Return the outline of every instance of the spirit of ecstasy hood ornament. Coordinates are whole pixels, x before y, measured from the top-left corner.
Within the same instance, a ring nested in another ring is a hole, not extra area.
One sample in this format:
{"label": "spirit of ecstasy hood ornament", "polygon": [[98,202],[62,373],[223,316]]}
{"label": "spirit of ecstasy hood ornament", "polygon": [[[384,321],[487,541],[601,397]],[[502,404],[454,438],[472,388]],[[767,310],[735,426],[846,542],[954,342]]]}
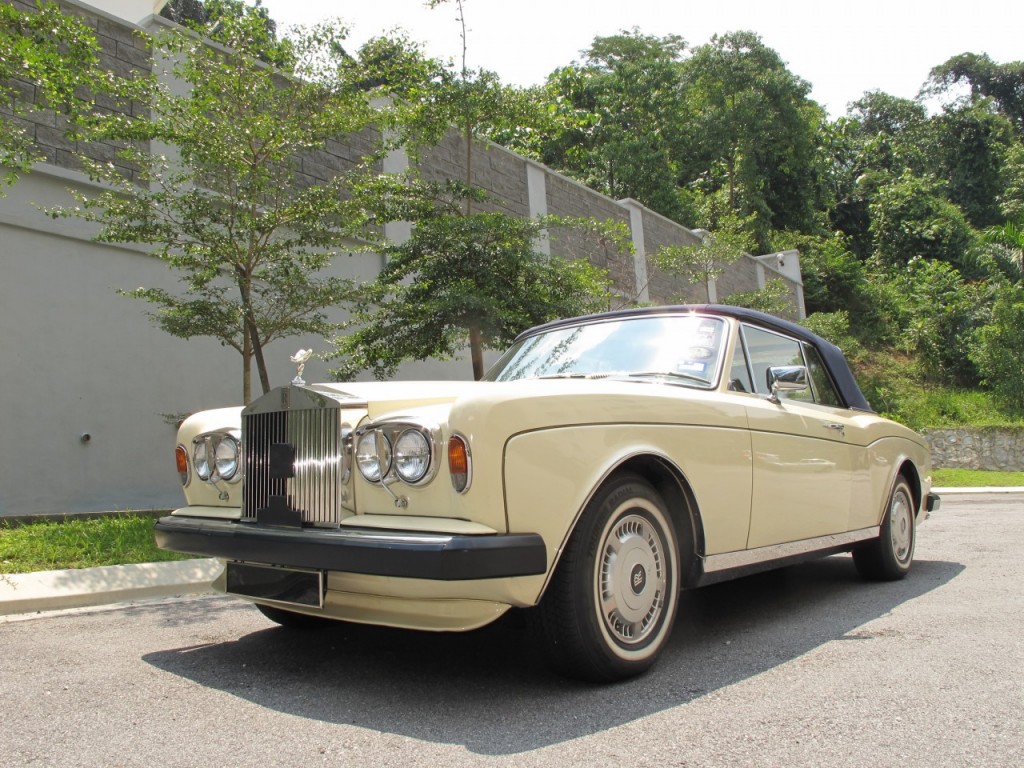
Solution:
{"label": "spirit of ecstasy hood ornament", "polygon": [[311,357],[313,353],[312,349],[300,349],[295,354],[290,357],[290,360],[297,365],[297,374],[290,384],[300,386],[306,383],[302,378],[303,373],[306,361]]}

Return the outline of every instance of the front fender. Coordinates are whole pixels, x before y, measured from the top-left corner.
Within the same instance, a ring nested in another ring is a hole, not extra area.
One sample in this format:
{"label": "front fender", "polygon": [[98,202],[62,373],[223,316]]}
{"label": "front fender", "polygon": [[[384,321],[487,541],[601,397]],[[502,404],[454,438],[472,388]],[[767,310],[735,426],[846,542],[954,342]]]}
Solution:
{"label": "front fender", "polygon": [[689,484],[701,516],[707,555],[744,549],[749,528],[752,474],[749,436],[745,431],[712,427],[638,424],[564,426],[514,435],[506,443],[503,465],[505,502],[510,531],[529,530],[539,532],[546,543],[548,562],[556,564],[585,506],[604,480],[626,461],[637,456],[653,456],[673,465]]}

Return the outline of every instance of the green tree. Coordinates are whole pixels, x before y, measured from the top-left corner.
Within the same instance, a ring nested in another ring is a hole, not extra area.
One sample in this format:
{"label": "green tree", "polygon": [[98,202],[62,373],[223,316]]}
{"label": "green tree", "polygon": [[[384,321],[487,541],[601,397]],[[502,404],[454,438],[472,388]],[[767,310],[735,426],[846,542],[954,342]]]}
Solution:
{"label": "green tree", "polygon": [[1024,368],[1024,287],[1018,284],[1001,287],[993,306],[991,320],[978,331],[971,358],[977,366],[985,383],[1000,397],[1009,409],[1019,414],[1024,413],[1024,377],[1020,376]]}
{"label": "green tree", "polygon": [[98,84],[98,43],[92,31],[80,18],[64,14],[56,4],[39,2],[35,11],[21,12],[12,5],[4,3],[0,5],[0,105],[0,165],[10,169],[0,176],[0,196],[4,195],[3,186],[13,184],[19,171],[26,172],[41,156],[34,144],[34,138],[17,119],[34,112],[52,110],[62,114],[57,124],[72,127],[76,118],[92,110],[93,102],[89,94]]}
{"label": "green tree", "polygon": [[1000,210],[1005,221],[1010,221],[1024,223],[1024,144],[1018,142],[1011,146],[1007,152],[1003,172],[1003,191],[999,197]]}
{"label": "green tree", "polygon": [[989,228],[982,233],[982,242],[985,248],[983,255],[991,259],[995,275],[1000,274],[1007,280],[1017,283],[1024,283],[1024,228],[1013,222],[1007,222],[1003,225]]}
{"label": "green tree", "polygon": [[[388,125],[396,143],[404,145],[415,157],[456,130],[465,150],[464,176],[449,183],[450,197],[438,200],[433,213],[410,219],[414,225],[408,241],[381,245],[388,265],[365,290],[348,335],[336,340],[336,355],[344,359],[335,374],[344,378],[368,368],[378,376],[390,375],[403,359],[447,358],[468,344],[475,379],[483,377],[483,349],[507,345],[519,332],[536,323],[588,310],[607,300],[608,291],[604,274],[585,261],[569,261],[539,253],[538,245],[556,219],[524,219],[500,211],[474,183],[474,159],[479,145],[495,132],[531,124],[535,116],[535,103],[521,90],[504,87],[493,73],[468,68],[467,31],[463,1],[456,0],[462,45],[462,62],[457,74],[426,65],[431,75],[422,87],[401,92],[395,100],[394,118]],[[385,52],[378,60],[409,65],[410,59]],[[428,5],[435,8],[445,0],[432,0]]]}
{"label": "green tree", "polygon": [[[474,162],[479,146],[496,134],[508,135],[528,128],[542,119],[536,102],[529,91],[504,85],[495,72],[468,67],[468,33],[463,0],[454,0],[462,45],[460,66],[457,71],[442,67],[435,62],[421,57],[419,63],[427,74],[417,79],[421,87],[399,94],[395,106],[396,119],[389,126],[394,133],[396,144],[400,144],[415,156],[425,147],[434,147],[454,129],[460,133],[464,153],[463,182],[468,187],[474,185]],[[471,215],[476,195],[466,195],[463,200],[465,215]],[[428,0],[426,6],[436,8],[450,0]],[[408,65],[410,58],[402,59]]]}
{"label": "green tree", "polygon": [[993,100],[1002,114],[1015,124],[1018,133],[1024,134],[1024,61],[1009,62],[1002,64],[995,62],[986,54],[964,53],[953,57],[931,70],[928,81],[922,89],[922,96],[940,96],[956,94],[959,87],[967,86],[968,90],[966,100],[972,102],[987,98]]}
{"label": "green tree", "polygon": [[730,208],[742,216],[753,215],[758,246],[766,251],[770,229],[793,229],[812,232],[816,227],[815,215],[823,190],[823,160],[818,151],[818,131],[825,118],[823,110],[808,97],[810,84],[791,73],[777,53],[752,32],[739,32],[713,37],[709,43],[695,49],[683,65],[685,108],[682,117],[683,142],[686,149],[680,168],[681,182],[706,194],[724,189]]}
{"label": "green tree", "polygon": [[612,36],[595,38],[582,60],[549,75],[545,97],[554,116],[554,124],[541,144],[540,160],[570,174],[591,187],[614,198],[631,197],[667,217],[680,221],[684,215],[679,198],[678,182],[679,128],[682,123],[680,108],[684,97],[680,75],[685,42],[674,34],[662,38],[645,35],[635,29]]}
{"label": "green tree", "polygon": [[846,236],[837,233],[827,236],[805,235],[789,232],[775,234],[772,250],[797,250],[800,255],[805,307],[809,315],[845,312],[855,336],[863,344],[881,345],[894,336],[895,321],[891,310],[892,298],[885,289],[886,279],[885,273],[873,274],[868,263],[863,261],[854,253]]}
{"label": "green tree", "polygon": [[935,150],[932,154],[933,170],[936,176],[946,181],[946,197],[961,209],[974,227],[992,226],[1003,221],[998,201],[1005,184],[1004,167],[1008,150],[1014,142],[1013,129],[1008,120],[994,110],[988,101],[980,101],[969,105],[948,107],[929,123],[934,139],[931,143]]}
{"label": "green tree", "polygon": [[[293,78],[287,80],[259,59],[266,38],[257,32],[253,49],[244,47],[253,30],[252,19],[221,19],[220,39],[237,41],[241,47],[233,51],[210,45],[194,35],[171,30],[152,41],[175,80],[188,88],[171,87],[163,78],[133,84],[133,97],[147,104],[150,113],[143,119],[114,114],[92,126],[92,138],[127,142],[123,155],[135,165],[141,184],[125,178],[112,166],[85,161],[90,173],[110,185],[109,192],[79,194],[80,208],[63,211],[64,215],[79,215],[102,225],[97,239],[106,242],[142,243],[181,277],[182,293],[144,287],[128,293],[156,305],[152,318],[168,333],[183,338],[209,335],[242,354],[243,399],[251,400],[251,362],[255,360],[263,392],[271,388],[263,350],[273,340],[302,333],[327,333],[331,327],[324,311],[349,295],[349,282],[322,274],[340,246],[375,218],[351,192],[352,173],[318,183],[299,174],[302,158],[341,136],[364,129],[376,120],[369,94],[337,76],[343,62],[343,29],[329,25],[307,31],[291,40]],[[166,153],[151,149],[149,142],[160,142]]]}
{"label": "green tree", "polygon": [[869,205],[880,187],[907,172],[919,175],[925,172],[927,161],[926,142],[927,114],[922,104],[878,91],[870,91],[849,105],[847,115],[821,130],[824,150],[829,158],[827,178],[830,185],[831,198],[827,210],[828,220],[849,239],[850,247],[861,258],[867,258],[872,252]]}
{"label": "green tree", "polygon": [[967,282],[952,264],[937,260],[915,257],[903,268],[892,271],[889,276],[897,300],[895,308],[900,329],[898,344],[904,351],[916,354],[925,371],[934,382],[967,386],[977,384],[977,371],[969,356],[971,340],[975,331],[987,318],[987,308],[991,303],[986,282]]}
{"label": "green tree", "polygon": [[974,234],[962,211],[943,196],[941,185],[933,180],[923,179],[906,173],[897,179],[879,188],[870,206],[871,221],[870,228],[873,239],[875,255],[885,264],[898,266],[907,264],[914,258],[936,259],[955,264],[961,263],[974,238]]}
{"label": "green tree", "polygon": [[[671,245],[662,247],[653,255],[652,260],[657,267],[673,275],[680,276],[704,288],[706,300],[711,302],[711,283],[723,274],[730,266],[752,250],[754,239],[751,230],[753,215],[742,218],[730,212],[723,212],[713,216],[706,214],[706,220],[714,219],[716,226],[714,232],[705,232],[700,243],[686,246]],[[707,208],[715,208],[713,201]]]}
{"label": "green tree", "polygon": [[409,240],[381,247],[388,263],[363,294],[353,320],[354,331],[337,339],[335,354],[343,360],[334,374],[344,380],[368,368],[379,378],[390,376],[404,359],[449,358],[470,345],[474,378],[479,380],[484,373],[482,356],[477,350],[506,347],[523,329],[559,317],[597,311],[608,298],[608,281],[604,273],[586,261],[544,257],[535,250],[539,237],[549,229],[572,224],[558,219],[525,219],[498,213],[478,212],[466,215],[450,204],[440,205],[435,215],[418,220]]}
{"label": "green tree", "polygon": [[161,11],[162,16],[193,30],[210,39],[234,49],[246,49],[262,60],[280,69],[288,69],[292,63],[293,55],[289,41],[278,39],[276,23],[259,0],[250,5],[246,0],[170,0]]}

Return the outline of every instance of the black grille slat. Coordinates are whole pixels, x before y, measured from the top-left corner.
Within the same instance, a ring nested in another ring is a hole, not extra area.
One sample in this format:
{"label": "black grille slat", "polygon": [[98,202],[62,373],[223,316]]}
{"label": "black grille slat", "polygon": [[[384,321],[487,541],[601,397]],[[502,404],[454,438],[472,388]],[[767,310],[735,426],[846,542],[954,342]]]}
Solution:
{"label": "black grille slat", "polygon": [[[338,495],[344,469],[344,448],[340,433],[339,410],[334,407],[285,411],[253,413],[243,416],[243,437],[245,470],[242,514],[244,518],[254,519],[258,509],[267,507],[271,496],[284,496],[290,507],[299,511],[304,523],[332,524],[338,522]],[[294,476],[287,479],[271,477],[270,466],[271,445],[289,442],[294,448]]]}

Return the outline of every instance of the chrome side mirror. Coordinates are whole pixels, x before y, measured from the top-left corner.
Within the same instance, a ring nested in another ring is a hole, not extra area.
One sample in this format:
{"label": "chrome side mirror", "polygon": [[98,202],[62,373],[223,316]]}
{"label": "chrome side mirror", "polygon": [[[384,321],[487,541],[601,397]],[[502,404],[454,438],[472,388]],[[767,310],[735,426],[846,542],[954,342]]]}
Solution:
{"label": "chrome side mirror", "polygon": [[767,384],[771,392],[768,400],[776,404],[780,403],[779,393],[793,393],[806,391],[809,387],[808,380],[808,372],[806,367],[801,365],[792,366],[777,366],[771,367],[766,371]]}

